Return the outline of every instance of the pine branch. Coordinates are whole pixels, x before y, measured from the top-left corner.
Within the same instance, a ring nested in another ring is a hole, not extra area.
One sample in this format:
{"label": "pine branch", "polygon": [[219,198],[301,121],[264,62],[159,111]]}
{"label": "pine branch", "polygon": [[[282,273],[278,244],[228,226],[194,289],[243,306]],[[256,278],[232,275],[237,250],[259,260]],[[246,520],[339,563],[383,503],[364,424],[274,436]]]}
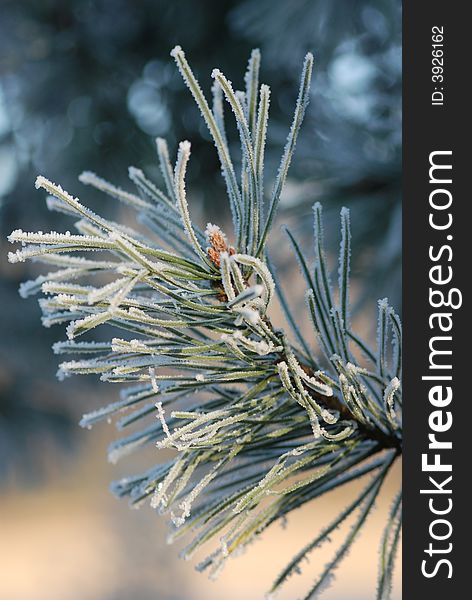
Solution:
{"label": "pine branch", "polygon": [[[20,286],[22,297],[43,292],[40,302],[45,327],[65,323],[67,339],[54,345],[56,354],[73,354],[76,358],[60,363],[58,375],[61,379],[77,374],[98,374],[104,382],[124,384],[119,400],[85,415],[80,424],[87,428],[116,416],[116,428],[126,434],[109,445],[109,459],[114,462],[148,444],[176,450],[175,458],[112,484],[113,492],[137,505],[149,498],[152,506],[171,517],[171,540],[194,534],[182,554],[189,559],[205,543],[218,540],[217,548],[196,567],[216,575],[230,556],[246,547],[276,520],[285,518],[292,510],[348,482],[375,471],[374,480],[363,493],[294,560],[275,585],[282,584],[306,553],[310,552],[353,512],[357,513],[356,524],[307,598],[321,589],[357,537],[373,507],[389,469],[402,450],[401,407],[401,323],[386,299],[379,301],[377,351],[373,351],[350,327],[349,276],[352,257],[349,211],[342,209],[338,279],[339,295],[334,293],[325,259],[321,205],[314,205],[314,267],[310,265],[292,234],[287,232],[306,283],[307,310],[314,330],[301,333],[266,255],[266,247],[308,102],[313,58],[309,53],[305,59],[296,109],[266,212],[265,207],[265,143],[268,122],[269,88],[259,82],[260,54],[252,53],[245,78],[246,92],[238,92],[220,71],[214,70],[213,101],[211,109],[181,49],[171,51],[215,142],[233,216],[233,230],[228,237],[217,224],[201,228],[193,222],[186,189],[186,170],[190,157],[190,142],[180,142],[175,168],[171,164],[166,141],[156,140],[164,189],[133,166],[128,174],[138,193],[120,189],[87,171],[79,179],[135,209],[147,234],[97,215],[57,185],[40,176],[35,185],[48,193],[48,207],[76,218],[76,234],[13,231],[8,240],[22,246],[8,256],[12,264],[32,258],[56,269]],[[398,501],[389,519],[382,547],[378,597],[388,597],[400,525]],[[233,165],[224,124],[224,98],[233,111],[240,137],[242,174],[239,180]],[[276,296],[280,300],[292,330],[279,330],[268,316]],[[76,341],[106,323],[118,332],[109,342]],[[366,363],[358,364],[355,350],[362,350]],[[316,340],[321,355],[311,352],[311,342]]]}

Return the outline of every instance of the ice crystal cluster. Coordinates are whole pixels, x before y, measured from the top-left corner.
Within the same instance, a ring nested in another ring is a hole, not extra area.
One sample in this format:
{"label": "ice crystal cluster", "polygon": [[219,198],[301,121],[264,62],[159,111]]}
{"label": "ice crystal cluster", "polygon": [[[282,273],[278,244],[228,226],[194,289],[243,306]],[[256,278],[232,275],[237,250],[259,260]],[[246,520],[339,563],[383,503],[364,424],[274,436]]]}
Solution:
{"label": "ice crystal cluster", "polygon": [[[352,330],[349,314],[350,228],[349,211],[342,209],[337,292],[334,292],[324,254],[321,205],[314,205],[314,265],[309,265],[291,233],[286,231],[306,281],[306,309],[313,329],[301,333],[267,255],[266,246],[309,99],[313,57],[306,55],[293,120],[271,192],[264,186],[264,154],[270,98],[270,87],[259,83],[260,53],[254,50],[247,66],[244,91],[234,91],[231,83],[218,69],[213,70],[212,104],[208,103],[180,47],[171,52],[216,145],[232,214],[233,230],[225,233],[214,223],[201,230],[191,218],[185,183],[191,143],[180,142],[174,167],[165,140],[157,139],[157,151],[163,182],[162,189],[135,167],[128,169],[135,192],[125,191],[86,171],[79,180],[136,209],[141,228],[133,229],[95,214],[63,189],[40,175],[35,186],[46,190],[48,207],[74,217],[76,233],[14,231],[8,239],[23,245],[9,256],[12,263],[31,259],[48,265],[52,270],[19,288],[23,298],[42,291],[43,325],[66,324],[67,340],[55,343],[54,352],[75,357],[60,364],[59,377],[95,373],[104,381],[123,384],[119,400],[84,416],[80,424],[86,427],[115,416],[118,430],[129,433],[112,443],[108,454],[111,462],[148,444],[174,450],[173,458],[113,484],[113,491],[136,505],[148,500],[153,508],[170,516],[169,542],[186,536],[189,541],[182,554],[188,560],[205,544],[210,554],[196,567],[216,576],[229,557],[241,551],[275,521],[284,520],[291,511],[349,481],[365,479],[365,488],[331,524],[319,523],[321,531],[290,563],[273,584],[270,595],[278,590],[312,551],[349,517],[354,523],[305,598],[312,598],[330,581],[333,571],[353,544],[373,507],[390,467],[401,452],[401,324],[386,299],[378,302],[378,340],[374,351]],[[377,598],[388,598],[401,524],[400,494],[394,501],[381,544]],[[225,101],[230,105],[239,133],[242,153],[234,163],[225,132]],[[109,342],[81,340],[81,336],[106,323],[118,332]],[[290,330],[274,327],[269,310],[276,301],[282,305]]]}

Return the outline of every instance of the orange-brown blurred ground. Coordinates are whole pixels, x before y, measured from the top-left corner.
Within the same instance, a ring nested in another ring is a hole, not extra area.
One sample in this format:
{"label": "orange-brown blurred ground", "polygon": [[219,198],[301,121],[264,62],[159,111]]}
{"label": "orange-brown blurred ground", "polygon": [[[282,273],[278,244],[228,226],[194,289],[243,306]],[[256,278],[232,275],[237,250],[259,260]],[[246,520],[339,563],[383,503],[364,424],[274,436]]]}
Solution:
{"label": "orange-brown blurred ground", "polygon": [[[271,581],[301,546],[312,538],[322,524],[346,504],[354,490],[347,487],[308,505],[291,516],[285,530],[276,524],[243,556],[232,561],[215,583],[194,571],[192,564],[178,559],[178,549],[165,543],[166,523],[147,506],[135,511],[129,510],[126,503],[115,499],[107,490],[107,483],[125,469],[105,463],[105,448],[112,435],[112,428],[105,426],[92,432],[84,431],[81,449],[74,459],[61,462],[43,484],[27,489],[11,485],[0,494],[0,600],[257,600],[262,599]],[[338,571],[336,585],[324,593],[323,600],[367,600],[374,597],[378,545],[382,525],[400,473],[397,467],[386,487],[382,500],[353,551]],[[304,567],[302,575],[294,576],[281,599],[291,600],[298,597],[331,555],[333,544],[327,544],[320,549]],[[395,580],[396,587],[393,599],[399,600],[400,562],[398,562]]]}

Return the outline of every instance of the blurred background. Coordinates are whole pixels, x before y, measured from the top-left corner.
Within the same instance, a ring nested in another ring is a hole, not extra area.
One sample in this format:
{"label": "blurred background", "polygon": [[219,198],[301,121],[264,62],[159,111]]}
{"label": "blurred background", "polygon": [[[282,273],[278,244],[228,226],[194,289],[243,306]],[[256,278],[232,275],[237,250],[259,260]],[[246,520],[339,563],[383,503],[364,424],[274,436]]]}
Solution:
{"label": "blurred background", "polygon": [[[107,482],[155,460],[155,449],[114,468],[106,463],[106,447],[113,438],[113,429],[104,425],[89,433],[76,426],[83,412],[116,399],[117,389],[91,378],[71,379],[61,384],[55,379],[56,359],[49,348],[64,332],[41,328],[37,302],[18,298],[18,283],[36,275],[34,264],[7,265],[7,236],[13,228],[67,230],[67,218],[47,213],[43,196],[34,190],[33,181],[39,172],[108,216],[119,209],[110,201],[86,196],[76,178],[88,168],[126,188],[127,166],[138,166],[151,175],[158,173],[153,138],[166,137],[173,151],[180,139],[191,139],[193,149],[189,175],[193,215],[201,223],[211,220],[224,224],[228,214],[216,154],[197,110],[168,53],[175,44],[183,46],[205,92],[209,93],[211,69],[218,66],[240,89],[250,48],[259,47],[262,52],[261,80],[272,87],[267,173],[275,173],[291,120],[303,57],[307,50],[314,51],[316,68],[311,101],[277,222],[289,224],[308,251],[311,246],[311,204],[320,199],[325,209],[327,243],[337,250],[339,208],[346,204],[352,211],[354,262],[354,295],[364,335],[370,337],[376,298],[385,296],[401,312],[401,2],[397,0],[262,0],[197,2],[190,0],[0,0],[0,301],[2,307],[0,349],[0,600],[141,600],[260,599],[275,575],[328,517],[346,503],[343,489],[291,516],[287,530],[276,526],[213,583],[176,558],[179,550],[165,545],[165,524],[147,508],[132,512],[108,493]],[[364,600],[374,595],[379,532],[391,497],[387,494],[355,550],[338,572],[338,582],[323,596],[329,600]],[[292,583],[286,598],[295,598],[315,576],[319,559],[323,565],[331,554],[326,546]],[[289,276],[294,265],[285,240],[272,250],[282,276]],[[302,303],[302,286],[292,301]],[[395,598],[400,598],[398,570]]]}

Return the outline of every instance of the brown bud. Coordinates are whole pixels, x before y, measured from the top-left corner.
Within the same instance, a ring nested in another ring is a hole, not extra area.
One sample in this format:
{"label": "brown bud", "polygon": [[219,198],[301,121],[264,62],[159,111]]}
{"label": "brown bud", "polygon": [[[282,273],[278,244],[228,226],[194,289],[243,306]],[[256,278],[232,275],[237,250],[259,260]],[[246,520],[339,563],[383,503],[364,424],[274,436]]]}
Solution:
{"label": "brown bud", "polygon": [[220,252],[216,251],[213,247],[208,247],[207,250],[208,255],[211,261],[218,267],[220,267]]}

